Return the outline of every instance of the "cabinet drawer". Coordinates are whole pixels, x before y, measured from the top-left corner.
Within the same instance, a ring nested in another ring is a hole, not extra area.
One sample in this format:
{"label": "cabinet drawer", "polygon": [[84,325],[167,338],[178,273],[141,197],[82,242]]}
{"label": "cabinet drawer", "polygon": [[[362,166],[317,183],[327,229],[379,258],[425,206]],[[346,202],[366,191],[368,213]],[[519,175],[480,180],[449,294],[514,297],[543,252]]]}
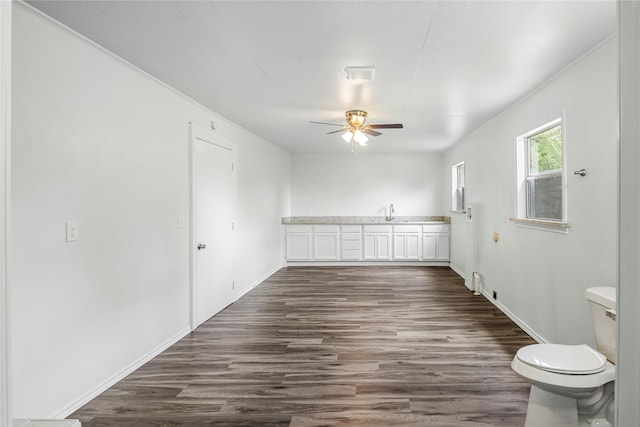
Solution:
{"label": "cabinet drawer", "polygon": [[420,233],[422,230],[422,226],[420,225],[394,225],[392,230],[396,233]]}
{"label": "cabinet drawer", "polygon": [[343,232],[341,236],[342,241],[361,241],[362,236],[360,232],[356,233],[350,232]]}
{"label": "cabinet drawer", "polygon": [[362,229],[361,226],[362,225],[342,225],[342,232],[345,233],[360,233]]}
{"label": "cabinet drawer", "polygon": [[346,241],[344,240],[340,243],[342,243],[342,249],[345,250],[356,250],[354,249],[360,250],[361,248],[361,241],[359,240],[348,240]]}
{"label": "cabinet drawer", "polygon": [[313,225],[286,225],[286,232],[289,233],[311,233],[313,229]]}
{"label": "cabinet drawer", "polygon": [[425,232],[448,232],[449,230],[449,224],[432,224],[428,225],[423,225],[422,227],[422,231]]}
{"label": "cabinet drawer", "polygon": [[338,225],[315,225],[314,228],[314,232],[317,233],[339,233],[340,231],[340,226]]}
{"label": "cabinet drawer", "polygon": [[359,260],[362,258],[360,249],[343,249],[342,252],[341,256],[342,255],[341,259],[344,260]]}
{"label": "cabinet drawer", "polygon": [[392,225],[365,225],[363,226],[364,232],[385,233],[391,233],[392,231]]}

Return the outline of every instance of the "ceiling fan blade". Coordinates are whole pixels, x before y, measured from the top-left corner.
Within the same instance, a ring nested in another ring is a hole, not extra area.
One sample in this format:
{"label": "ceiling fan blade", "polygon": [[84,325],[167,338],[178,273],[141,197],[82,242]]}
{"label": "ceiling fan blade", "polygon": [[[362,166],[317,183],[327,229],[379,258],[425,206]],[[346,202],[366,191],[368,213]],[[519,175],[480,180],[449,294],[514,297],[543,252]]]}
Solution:
{"label": "ceiling fan blade", "polygon": [[361,132],[368,134],[372,136],[378,136],[383,134],[381,133],[370,129],[366,129]]}
{"label": "ceiling fan blade", "polygon": [[309,121],[309,123],[317,124],[328,125],[344,127],[345,126],[341,124],[327,123],[325,122]]}
{"label": "ceiling fan blade", "polygon": [[367,126],[371,129],[384,129],[399,128],[403,128],[403,125],[401,124],[373,124]]}
{"label": "ceiling fan blade", "polygon": [[341,129],[339,130],[328,132],[326,133],[328,134],[332,134],[342,132],[346,129]]}

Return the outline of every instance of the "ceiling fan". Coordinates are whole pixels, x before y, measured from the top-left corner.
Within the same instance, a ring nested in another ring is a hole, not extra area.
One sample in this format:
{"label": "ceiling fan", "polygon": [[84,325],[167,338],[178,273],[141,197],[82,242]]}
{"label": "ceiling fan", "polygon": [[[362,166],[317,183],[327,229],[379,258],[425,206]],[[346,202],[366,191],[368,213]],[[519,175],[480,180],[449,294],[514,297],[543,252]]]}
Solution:
{"label": "ceiling fan", "polygon": [[310,123],[335,126],[340,126],[342,129],[326,133],[331,134],[346,131],[342,136],[345,141],[351,145],[352,152],[357,153],[357,145],[366,146],[368,139],[366,135],[377,136],[383,134],[373,129],[382,129],[403,128],[403,124],[365,124],[367,116],[367,112],[362,110],[348,110],[345,114],[347,125],[312,121]]}

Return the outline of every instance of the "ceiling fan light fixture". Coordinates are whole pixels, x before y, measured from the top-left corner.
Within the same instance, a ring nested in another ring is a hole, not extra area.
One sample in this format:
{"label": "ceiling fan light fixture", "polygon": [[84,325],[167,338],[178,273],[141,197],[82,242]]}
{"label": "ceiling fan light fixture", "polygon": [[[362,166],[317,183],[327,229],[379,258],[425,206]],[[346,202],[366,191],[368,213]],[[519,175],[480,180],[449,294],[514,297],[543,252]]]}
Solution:
{"label": "ceiling fan light fixture", "polygon": [[352,127],[356,128],[360,128],[364,123],[367,117],[367,112],[360,110],[350,110],[345,113],[346,120]]}
{"label": "ceiling fan light fixture", "polygon": [[348,131],[342,135],[341,136],[344,141],[348,143],[350,143],[354,135],[351,131]]}
{"label": "ceiling fan light fixture", "polygon": [[371,66],[349,66],[345,68],[345,76],[347,80],[357,80],[370,81],[374,80],[375,74],[375,68]]}
{"label": "ceiling fan light fixture", "polygon": [[362,146],[366,146],[367,144],[368,138],[362,131],[358,130],[356,130],[353,135],[354,140],[360,145]]}
{"label": "ceiling fan light fixture", "polygon": [[340,137],[350,145],[351,151],[355,156],[357,154],[358,146],[367,146],[368,139],[368,135],[376,137],[383,134],[375,129],[388,129],[403,128],[403,125],[399,123],[391,124],[365,124],[367,117],[367,112],[363,110],[350,110],[345,112],[346,125],[331,123],[310,121],[311,123],[325,125],[337,126],[343,129],[327,132],[329,134],[334,134],[340,132],[345,131]]}

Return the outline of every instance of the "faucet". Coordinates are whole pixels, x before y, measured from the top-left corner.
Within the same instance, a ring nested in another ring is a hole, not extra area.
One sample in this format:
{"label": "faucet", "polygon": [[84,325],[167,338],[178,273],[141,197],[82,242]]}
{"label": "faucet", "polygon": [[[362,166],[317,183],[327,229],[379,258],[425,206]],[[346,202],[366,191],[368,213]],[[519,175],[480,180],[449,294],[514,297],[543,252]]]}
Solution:
{"label": "faucet", "polygon": [[390,221],[394,220],[394,208],[393,203],[391,203],[389,209],[389,214],[386,218],[386,221]]}

